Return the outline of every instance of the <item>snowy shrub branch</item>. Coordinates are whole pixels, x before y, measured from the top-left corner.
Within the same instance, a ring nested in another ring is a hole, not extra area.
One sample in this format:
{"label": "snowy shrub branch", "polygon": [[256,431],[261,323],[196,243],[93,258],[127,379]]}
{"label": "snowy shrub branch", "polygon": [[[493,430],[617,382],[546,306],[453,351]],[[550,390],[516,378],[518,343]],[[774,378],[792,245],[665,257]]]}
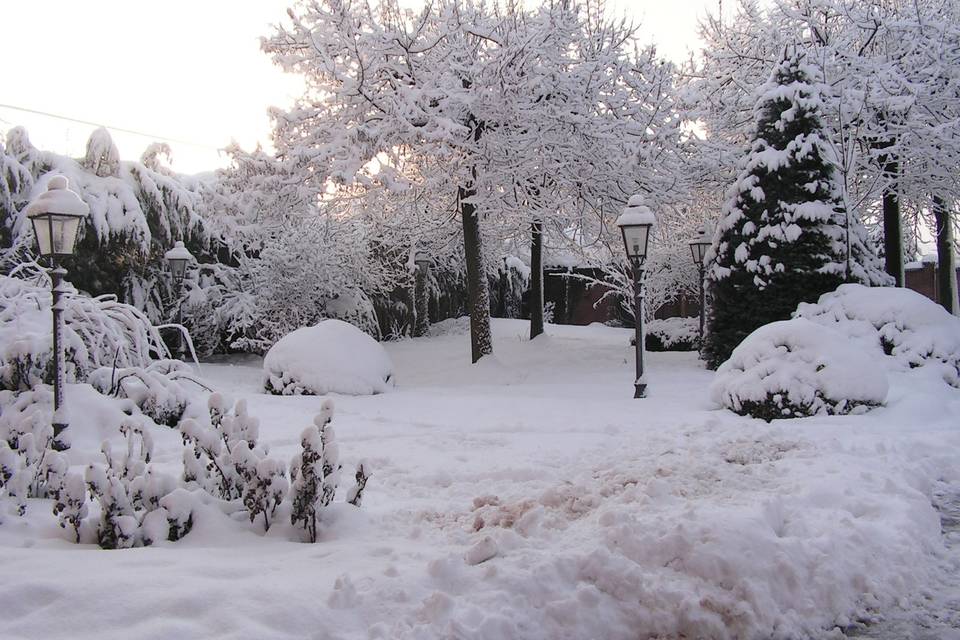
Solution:
{"label": "snowy shrub branch", "polygon": [[[155,358],[166,358],[170,356],[159,334],[145,315],[135,307],[118,302],[113,296],[86,297],[73,290],[65,296],[63,316],[64,328],[63,336],[66,356],[68,380],[82,381],[95,370],[102,367],[130,367],[147,368]],[[34,388],[48,378],[52,358],[52,324],[50,283],[45,271],[41,270],[32,280],[0,275],[0,388],[18,391]]]}

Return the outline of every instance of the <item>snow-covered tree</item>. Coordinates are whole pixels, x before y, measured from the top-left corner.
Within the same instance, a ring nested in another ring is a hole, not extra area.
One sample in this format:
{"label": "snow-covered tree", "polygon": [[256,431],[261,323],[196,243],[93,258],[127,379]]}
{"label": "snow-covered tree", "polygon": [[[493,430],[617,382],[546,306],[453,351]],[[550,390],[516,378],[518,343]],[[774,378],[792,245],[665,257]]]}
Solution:
{"label": "snow-covered tree", "polygon": [[876,266],[861,229],[845,212],[842,186],[831,163],[821,119],[821,87],[811,79],[815,71],[803,63],[803,56],[795,53],[784,58],[761,91],[756,108],[758,129],[724,210],[708,259],[714,258],[707,277],[711,302],[704,347],[706,362],[714,368],[727,359],[739,342],[756,328],[773,321],[787,319],[800,302],[811,302],[845,281],[869,282]]}
{"label": "snow-covered tree", "polygon": [[[393,201],[410,201],[411,194],[429,192],[459,218],[470,304],[472,353],[474,361],[490,352],[488,275],[496,275],[501,250],[488,245],[523,235],[529,237],[533,258],[545,232],[582,223],[584,211],[610,199],[621,204],[638,189],[638,166],[658,153],[656,139],[671,120],[665,97],[670,95],[669,68],[659,64],[649,52],[635,55],[632,29],[601,19],[603,2],[549,3],[540,9],[523,9],[518,3],[488,4],[449,0],[427,4],[419,14],[401,10],[394,0],[383,2],[375,9],[368,4],[325,0],[291,10],[290,23],[264,42],[264,47],[284,69],[304,75],[308,90],[296,107],[286,112],[274,111],[277,155],[308,167],[303,178],[321,194],[332,181],[340,191],[377,190]],[[534,307],[537,299],[539,265],[533,265]]]}
{"label": "snow-covered tree", "polygon": [[[804,52],[819,81],[830,88],[824,95],[824,121],[837,170],[844,183],[849,212],[876,227],[874,237],[883,238],[886,270],[902,284],[902,252],[912,253],[928,228],[936,233],[956,227],[957,217],[943,214],[931,199],[939,195],[951,212],[958,182],[945,176],[954,175],[960,146],[955,125],[956,119],[960,8],[956,3],[940,0],[858,0],[773,0],[765,5],[745,0],[721,17],[709,14],[700,33],[706,43],[702,63],[689,72],[691,108],[707,127],[710,142],[702,148],[727,168],[737,153],[731,153],[749,133],[752,94],[787,45]],[[941,259],[952,259],[952,252],[944,252]]]}
{"label": "snow-covered tree", "polygon": [[209,255],[209,239],[203,221],[205,183],[194,178],[176,175],[160,164],[158,158],[165,149],[154,145],[145,152],[146,163],[120,161],[109,133],[100,128],[90,136],[86,156],[79,161],[35,148],[22,126],[8,130],[6,145],[0,148],[0,168],[5,174],[0,194],[0,235],[7,235],[11,241],[0,244],[0,262],[6,271],[34,258],[35,251],[32,228],[24,213],[26,202],[45,189],[48,181],[54,175],[66,175],[71,186],[90,207],[90,213],[81,230],[75,255],[68,262],[71,280],[82,290],[95,295],[112,294],[144,311],[154,323],[165,320],[173,297],[171,283],[161,256],[177,240],[184,240],[195,256]]}

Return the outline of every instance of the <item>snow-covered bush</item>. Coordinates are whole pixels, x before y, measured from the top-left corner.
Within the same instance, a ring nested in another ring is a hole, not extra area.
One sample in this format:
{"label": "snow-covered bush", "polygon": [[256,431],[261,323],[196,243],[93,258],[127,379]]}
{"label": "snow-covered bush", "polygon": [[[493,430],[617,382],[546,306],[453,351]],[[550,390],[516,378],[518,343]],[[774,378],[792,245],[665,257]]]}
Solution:
{"label": "snow-covered bush", "polygon": [[[310,542],[315,542],[317,537],[317,523],[320,512],[333,501],[340,481],[339,450],[331,424],[333,413],[333,402],[327,398],[322,404],[320,413],[315,416],[313,425],[306,428],[301,435],[302,452],[294,457],[290,465],[292,509],[291,524],[302,526]],[[347,502],[359,507],[369,474],[362,463],[358,467],[355,475],[356,483],[348,493]]]}
{"label": "snow-covered bush", "polygon": [[[55,445],[52,424],[52,393],[46,388],[41,388],[16,394],[6,390],[0,392],[0,505],[8,499],[13,501],[15,511],[19,516],[25,514],[28,497],[46,497],[53,494],[62,481],[67,469],[66,457],[54,449]],[[0,507],[1,520],[7,507]],[[59,447],[67,443],[60,442]]]}
{"label": "snow-covered bush", "polygon": [[208,492],[225,500],[242,499],[252,523],[258,516],[263,515],[264,530],[269,530],[272,517],[286,494],[289,487],[283,463],[267,457],[267,447],[258,445],[259,423],[257,418],[248,414],[245,400],[238,401],[230,412],[228,403],[220,393],[213,393],[209,399],[210,428],[206,427],[189,418],[180,426],[184,441],[188,445],[184,453],[184,481],[195,481]]}
{"label": "snow-covered bush", "polygon": [[167,540],[173,542],[182,538],[190,532],[194,524],[193,516],[194,496],[183,488],[178,488],[163,496],[159,501],[161,509],[157,511],[166,517]]}
{"label": "snow-covered bush", "polygon": [[209,390],[204,384],[194,377],[189,366],[181,361],[168,359],[155,361],[144,367],[134,367],[120,368],[102,367],[92,372],[88,378],[88,382],[101,393],[111,396],[131,399],[145,415],[149,416],[155,423],[174,427],[179,423],[190,397],[190,390],[204,389]]}
{"label": "snow-covered bush", "polygon": [[285,497],[289,488],[285,466],[281,461],[269,458],[259,458],[248,448],[238,447],[234,452],[234,462],[244,484],[243,503],[247,509],[250,521],[254,522],[258,515],[263,515],[264,530],[269,530],[274,513]]}
{"label": "snow-covered bush", "polygon": [[352,325],[339,320],[329,319],[311,327],[300,328],[284,337],[271,348],[264,358],[265,386],[267,391],[276,395],[323,395],[329,393],[339,393],[351,395],[367,395],[385,392],[392,386],[393,366],[388,355],[381,345],[368,335]]}
{"label": "snow-covered bush", "polygon": [[872,352],[851,341],[841,332],[801,318],[764,325],[747,336],[719,368],[710,390],[713,401],[741,415],[748,415],[766,420],[801,417],[819,414],[844,414],[861,411],[883,404],[888,390],[886,375],[878,360],[882,357],[879,346]]}
{"label": "snow-covered bush", "polygon": [[[100,367],[147,367],[154,358],[163,358],[169,355],[159,334],[147,317],[135,307],[117,302],[114,296],[87,297],[74,291],[64,296],[63,333],[67,381],[82,381],[91,372]],[[38,272],[30,281],[21,277],[0,276],[0,388],[17,391],[34,388],[49,376],[52,359],[52,326],[50,282],[46,272],[37,268]]]}
{"label": "snow-covered bush", "polygon": [[699,331],[699,320],[695,318],[674,317],[665,319],[654,319],[645,324],[645,348],[649,351],[689,351],[698,349],[700,340]]}
{"label": "snow-covered bush", "polygon": [[[167,512],[162,505],[163,498],[173,490],[173,479],[153,472],[149,465],[153,444],[148,432],[137,422],[127,421],[119,426],[126,443],[125,451],[116,454],[106,440],[101,447],[106,462],[105,466],[89,465],[84,477],[90,495],[99,505],[99,520],[95,529],[96,542],[104,549],[128,548],[140,545],[147,546],[160,539],[169,539],[169,520]],[[64,484],[67,498],[62,493],[53,508],[56,514],[61,504],[76,503],[80,501],[71,488],[74,482],[69,480]],[[76,525],[77,541],[81,540],[81,527]],[[65,525],[61,514],[61,527]]]}
{"label": "snow-covered bush", "polygon": [[248,414],[245,400],[238,400],[231,410],[227,400],[220,393],[212,393],[208,401],[210,420],[209,427],[191,418],[185,420],[180,424],[181,435],[186,446],[183,457],[184,467],[184,480],[188,482],[195,481],[204,490],[225,500],[231,500],[243,497],[246,492],[247,478],[260,478],[257,469],[258,463],[267,456],[266,448],[258,446],[259,419]]}
{"label": "snow-covered bush", "polygon": [[56,490],[53,509],[53,514],[57,516],[60,526],[65,529],[69,528],[73,530],[75,543],[79,543],[81,539],[81,526],[88,513],[86,497],[86,487],[83,475],[73,472],[68,472]]}
{"label": "snow-covered bush", "polygon": [[346,502],[357,507],[361,507],[363,492],[370,476],[368,471],[368,467],[366,463],[361,461],[358,465],[354,475],[355,483],[348,492],[346,498]]}
{"label": "snow-covered bush", "polygon": [[871,288],[856,284],[843,284],[835,291],[822,295],[816,304],[800,304],[794,315],[835,329],[854,339],[860,339],[869,344],[880,344],[892,363],[902,369],[930,366],[939,367],[946,382],[955,387],[960,387],[960,319],[924,296],[906,288],[878,287]]}

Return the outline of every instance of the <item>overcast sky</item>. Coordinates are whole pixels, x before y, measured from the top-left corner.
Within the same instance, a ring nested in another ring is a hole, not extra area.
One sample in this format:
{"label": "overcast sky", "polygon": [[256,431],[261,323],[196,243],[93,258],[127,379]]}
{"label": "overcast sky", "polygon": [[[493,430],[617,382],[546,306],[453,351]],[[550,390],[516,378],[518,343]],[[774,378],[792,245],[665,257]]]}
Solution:
{"label": "overcast sky", "polygon": [[[13,109],[28,109],[108,125],[124,159],[136,159],[153,139],[165,137],[173,149],[175,170],[192,173],[225,165],[217,150],[234,139],[247,149],[270,138],[266,107],[290,105],[300,84],[275,68],[259,47],[259,38],[269,33],[271,24],[283,19],[289,0],[84,0],[5,0],[3,9],[5,31],[0,41],[0,58],[6,61],[0,92],[0,133],[16,125],[25,125],[35,146],[74,156],[82,155],[92,126]],[[697,49],[696,24],[707,8],[715,11],[718,0],[611,0],[611,9],[640,23],[642,40],[656,43],[663,56],[676,60],[684,58],[688,49]],[[142,132],[150,137],[120,132],[118,128]]]}

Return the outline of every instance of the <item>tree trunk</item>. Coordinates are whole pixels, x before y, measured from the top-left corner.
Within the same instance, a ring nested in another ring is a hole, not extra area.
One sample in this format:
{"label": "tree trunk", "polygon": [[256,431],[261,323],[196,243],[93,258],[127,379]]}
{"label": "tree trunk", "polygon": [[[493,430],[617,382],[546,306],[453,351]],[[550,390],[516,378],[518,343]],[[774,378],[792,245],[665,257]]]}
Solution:
{"label": "tree trunk", "polygon": [[[895,279],[895,286],[904,287],[904,277],[902,235],[898,189],[899,163],[894,155],[882,154],[879,159],[882,170],[888,184],[884,187],[882,203],[884,236],[885,271]],[[887,148],[894,145],[894,140],[889,140],[879,144],[875,144],[875,148]]]}
{"label": "tree trunk", "polygon": [[883,199],[884,244],[885,254],[885,271],[895,278],[895,286],[904,287],[904,275],[902,241],[902,235],[898,194],[891,188],[884,192]]}
{"label": "tree trunk", "polygon": [[543,273],[542,252],[543,241],[542,230],[542,222],[534,219],[531,229],[531,249],[530,266],[531,270],[529,303],[530,317],[530,340],[534,339],[544,331],[544,315]]}
{"label": "tree trunk", "polygon": [[958,315],[958,299],[956,271],[953,248],[953,232],[950,211],[942,197],[934,196],[933,201],[936,224],[936,239],[938,259],[938,296],[940,304],[949,312],[954,315]]}
{"label": "tree trunk", "polygon": [[458,187],[458,191],[462,221],[464,247],[467,272],[468,302],[470,317],[472,362],[476,363],[480,358],[493,353],[490,324],[489,291],[482,255],[480,230],[475,205],[467,200],[475,195],[475,191],[471,188]]}

